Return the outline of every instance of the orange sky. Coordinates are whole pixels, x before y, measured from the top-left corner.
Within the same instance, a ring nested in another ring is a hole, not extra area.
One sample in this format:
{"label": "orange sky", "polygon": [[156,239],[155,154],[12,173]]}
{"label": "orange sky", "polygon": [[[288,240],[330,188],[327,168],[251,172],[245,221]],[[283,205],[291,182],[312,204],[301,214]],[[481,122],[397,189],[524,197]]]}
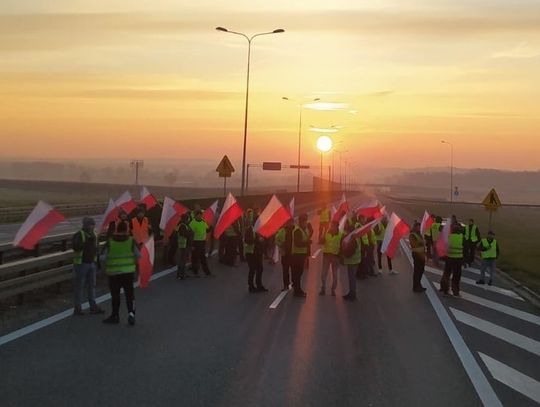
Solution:
{"label": "orange sky", "polygon": [[63,158],[85,157],[146,158],[166,157],[217,158],[226,152],[238,166],[241,152],[245,82],[246,42],[240,37],[215,31],[215,25],[249,33],[285,28],[287,33],[256,38],[253,45],[248,162],[271,161],[295,162],[298,111],[295,105],[281,100],[282,95],[298,99],[320,97],[323,101],[348,103],[350,107],[343,111],[304,110],[304,155],[307,161],[316,161],[315,133],[308,131],[310,125],[322,127],[338,124],[344,127],[334,136],[351,161],[377,167],[447,166],[449,150],[439,139],[450,140],[455,146],[455,166],[524,169],[540,169],[540,2],[533,0],[485,0],[331,1],[275,1],[241,0],[192,2],[172,0],[151,1],[3,0],[0,9],[0,157]]}

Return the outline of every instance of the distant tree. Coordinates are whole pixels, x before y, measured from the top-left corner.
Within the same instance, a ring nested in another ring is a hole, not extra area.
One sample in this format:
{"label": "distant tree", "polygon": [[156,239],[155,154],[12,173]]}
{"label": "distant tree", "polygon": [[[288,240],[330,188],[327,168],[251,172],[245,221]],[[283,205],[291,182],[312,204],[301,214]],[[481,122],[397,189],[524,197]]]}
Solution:
{"label": "distant tree", "polygon": [[173,185],[177,182],[178,176],[176,172],[168,172],[164,177],[164,179],[167,184],[172,186]]}

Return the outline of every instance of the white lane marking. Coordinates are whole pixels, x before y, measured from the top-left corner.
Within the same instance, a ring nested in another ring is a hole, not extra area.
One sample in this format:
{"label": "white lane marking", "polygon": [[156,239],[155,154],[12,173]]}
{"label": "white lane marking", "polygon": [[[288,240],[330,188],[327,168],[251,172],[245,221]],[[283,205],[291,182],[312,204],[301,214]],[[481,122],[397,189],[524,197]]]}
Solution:
{"label": "white lane marking", "polygon": [[[483,306],[492,309],[537,325],[540,325],[540,317],[530,313],[516,309],[511,307],[470,294],[462,291],[460,294],[462,298],[469,301]],[[435,282],[431,283],[438,289],[440,288],[440,284]]]}
{"label": "white lane marking", "polygon": [[312,256],[311,254],[311,259],[313,259],[317,258],[320,253],[322,249],[320,247],[319,250],[318,248]]}
{"label": "white lane marking", "polygon": [[[426,294],[453,347],[461,362],[478,395],[484,406],[497,407],[503,407],[496,394],[473,355],[460,334],[456,326],[438,297],[426,276],[424,274],[422,280],[426,289]],[[411,265],[413,264],[412,255],[405,242],[400,241],[402,250],[408,258]]]}
{"label": "white lane marking", "polygon": [[[517,300],[524,301],[524,299],[516,293],[510,290],[504,289],[496,286],[482,285],[476,284],[476,281],[462,276],[460,282],[466,284],[471,285],[483,290],[498,293],[507,296],[511,297]],[[441,276],[444,273],[440,270],[427,266],[424,268],[427,272]]]}
{"label": "white lane marking", "polygon": [[493,377],[500,382],[540,404],[540,382],[484,354],[480,352],[478,353]]}
{"label": "white lane marking", "polygon": [[[71,316],[73,312],[72,308],[71,308],[40,321],[31,324],[22,328],[0,337],[0,346],[29,334],[38,330],[46,327]],[[153,274],[149,280],[153,281],[168,275],[176,271],[177,267],[172,267]],[[108,293],[96,298],[96,303],[99,304],[109,300],[112,296]],[[82,309],[85,310],[89,308],[89,305],[88,302],[82,304]],[[218,250],[214,250],[211,255],[212,256],[216,254]],[[134,287],[138,287],[139,283],[135,281]],[[186,266],[191,265],[188,262]]]}
{"label": "white lane marking", "polygon": [[528,337],[480,318],[474,316],[454,308],[450,307],[451,312],[452,312],[457,320],[463,323],[511,344],[519,347],[540,357],[540,342]]}
{"label": "white lane marking", "polygon": [[282,291],[276,298],[269,307],[270,309],[274,309],[277,308],[280,303],[285,297],[288,294],[289,290],[285,290],[287,291]]}

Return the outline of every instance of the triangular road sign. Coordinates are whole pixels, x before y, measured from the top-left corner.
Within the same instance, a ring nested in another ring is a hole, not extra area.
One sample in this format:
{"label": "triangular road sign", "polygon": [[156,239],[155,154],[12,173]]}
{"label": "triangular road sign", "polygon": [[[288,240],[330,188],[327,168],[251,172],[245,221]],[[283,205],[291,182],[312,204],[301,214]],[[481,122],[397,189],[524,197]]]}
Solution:
{"label": "triangular road sign", "polygon": [[232,173],[236,171],[235,170],[226,154],[224,155],[215,171],[219,173],[219,177],[231,177]]}
{"label": "triangular road sign", "polygon": [[486,209],[491,210],[495,210],[501,206],[502,205],[497,193],[494,188],[490,190],[490,191],[482,202]]}

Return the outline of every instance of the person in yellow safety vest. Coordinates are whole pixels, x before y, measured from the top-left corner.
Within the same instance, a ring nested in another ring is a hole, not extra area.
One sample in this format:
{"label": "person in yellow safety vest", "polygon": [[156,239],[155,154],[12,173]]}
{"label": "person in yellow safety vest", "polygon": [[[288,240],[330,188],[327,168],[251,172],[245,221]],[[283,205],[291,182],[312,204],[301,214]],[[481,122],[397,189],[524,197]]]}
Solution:
{"label": "person in yellow safety vest", "polygon": [[73,263],[74,287],[74,315],[84,315],[81,306],[85,289],[87,289],[89,306],[90,305],[90,314],[103,314],[104,312],[96,303],[95,299],[96,295],[95,287],[96,285],[96,277],[98,266],[98,237],[95,232],[95,221],[91,218],[85,217],[82,222],[82,228],[72,236],[72,247],[74,252]]}
{"label": "person in yellow safety vest", "polygon": [[176,228],[176,239],[178,248],[177,253],[177,271],[176,278],[181,280],[185,279],[186,275],[186,264],[189,257],[190,252],[194,234],[188,223],[190,217],[189,213],[184,213],[182,216],[180,221]]}
{"label": "person in yellow safety vest", "polygon": [[341,250],[341,242],[343,238],[343,233],[339,229],[339,223],[335,221],[331,221],[328,229],[323,238],[323,257],[321,279],[321,287],[319,295],[325,295],[326,291],[326,283],[330,266],[332,269],[332,278],[331,295],[335,297],[335,291],[337,287],[339,268],[340,268]]}
{"label": "person in yellow safety vest", "polygon": [[432,261],[434,266],[439,267],[439,260],[440,256],[439,255],[436,247],[436,243],[439,237],[442,230],[442,219],[440,216],[436,216],[435,221],[431,226],[430,231],[431,238],[432,244]]}
{"label": "person in yellow safety vest", "polygon": [[485,284],[484,278],[486,270],[489,270],[490,277],[487,284],[492,286],[496,271],[496,262],[500,254],[500,248],[493,231],[489,231],[487,237],[488,238],[482,238],[479,243],[479,249],[481,253],[482,262],[481,267],[481,274],[480,278],[477,282],[477,284]]}
{"label": "person in yellow safety vest", "polygon": [[[382,255],[381,248],[382,250],[382,245],[388,222],[387,218],[385,216],[379,224],[375,226],[373,230],[376,236],[377,248],[378,274],[382,274]],[[387,262],[388,270],[390,274],[398,274],[398,272],[393,269],[392,263],[392,259],[388,256],[386,256]]]}
{"label": "person in yellow safety vest", "polygon": [[445,261],[445,266],[440,285],[440,291],[445,294],[449,294],[450,282],[450,276],[452,276],[452,282],[451,284],[453,296],[460,296],[460,283],[462,268],[463,258],[464,240],[463,229],[459,223],[457,223],[452,225],[450,234],[448,238],[448,252]]}
{"label": "person in yellow safety vest", "polygon": [[323,237],[327,230],[329,226],[331,215],[330,209],[325,206],[319,210],[319,242]]}
{"label": "person in yellow safety vest", "polygon": [[295,297],[306,297],[306,293],[302,290],[301,283],[302,276],[311,244],[307,223],[308,216],[304,213],[299,216],[298,220],[298,224],[294,227],[292,235],[292,246],[291,250],[292,258],[292,281]]}
{"label": "person in yellow safety vest", "polygon": [[474,219],[470,218],[468,224],[464,228],[465,242],[464,262],[470,267],[474,263],[476,248],[481,238],[480,233],[478,226],[474,223]]}
{"label": "person in yellow safety vest", "polygon": [[209,228],[205,221],[202,218],[202,212],[200,209],[195,212],[195,217],[190,221],[189,226],[193,233],[192,252],[192,271],[195,276],[198,276],[199,266],[201,265],[206,276],[208,277],[212,276],[207,263],[206,254],[206,239]]}
{"label": "person in yellow safety vest", "polygon": [[421,226],[419,222],[415,222],[409,236],[409,241],[411,249],[413,261],[413,292],[419,293],[423,292],[427,289],[421,285],[421,280],[424,272],[426,256],[425,248],[425,244],[422,236],[420,230],[420,226]]}
{"label": "person in yellow safety vest", "polygon": [[102,255],[104,257],[106,266],[106,273],[108,277],[110,291],[112,299],[112,311],[110,316],[102,322],[109,324],[119,324],[120,290],[124,290],[128,312],[128,324],[135,325],[134,292],[133,281],[135,272],[137,268],[137,259],[141,256],[135,241],[129,234],[128,224],[124,222],[118,225],[116,232],[107,242]]}
{"label": "person in yellow safety vest", "polygon": [[356,292],[356,274],[362,259],[362,242],[360,238],[356,238],[355,239],[351,239],[347,243],[344,238],[342,245],[343,262],[347,269],[349,288],[349,290],[347,294],[343,296],[343,300],[355,301],[357,297]]}
{"label": "person in yellow safety vest", "polygon": [[262,292],[266,292],[269,290],[262,284],[263,263],[264,239],[253,230],[253,225],[249,225],[245,230],[244,237],[244,251],[249,268],[248,279],[248,291],[251,293]]}
{"label": "person in yellow safety vest", "polygon": [[291,281],[292,271],[292,256],[291,252],[292,248],[292,232],[294,228],[294,221],[291,219],[276,233],[275,240],[280,252],[281,261],[283,277],[283,291],[288,291]]}
{"label": "person in yellow safety vest", "polygon": [[[365,234],[360,237],[361,247],[361,260],[359,264],[358,263],[357,276],[356,274],[357,279],[365,279],[368,277],[368,273],[370,268],[368,256],[369,247],[370,245],[370,241],[369,234]],[[366,221],[365,217],[359,215],[358,220],[355,226],[355,229],[360,227],[364,225]]]}
{"label": "person in yellow safety vest", "polygon": [[145,212],[143,208],[138,208],[135,218],[131,219],[131,230],[134,240],[138,243],[140,247],[147,241],[151,234],[151,226],[149,220],[145,215]]}

